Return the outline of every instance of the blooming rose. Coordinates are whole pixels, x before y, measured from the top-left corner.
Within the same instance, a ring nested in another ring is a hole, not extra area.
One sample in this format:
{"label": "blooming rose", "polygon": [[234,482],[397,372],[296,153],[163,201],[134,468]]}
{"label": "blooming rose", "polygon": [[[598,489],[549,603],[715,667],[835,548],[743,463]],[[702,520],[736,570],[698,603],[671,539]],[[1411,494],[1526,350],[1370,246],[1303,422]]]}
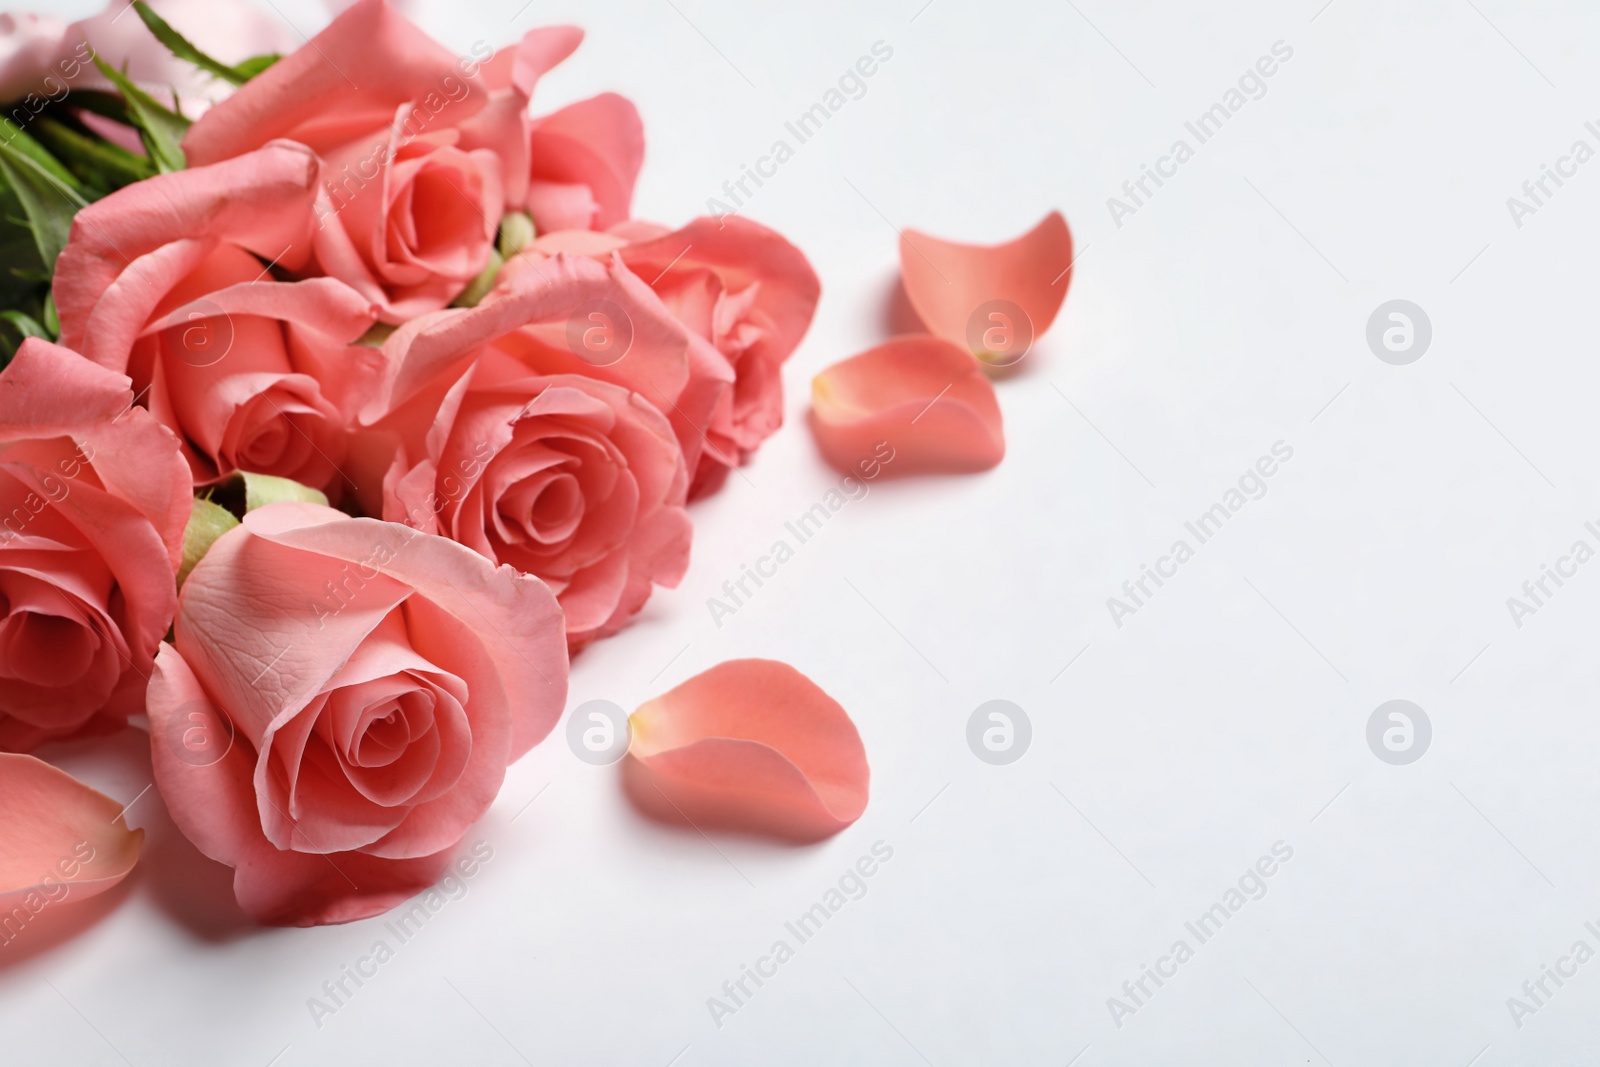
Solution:
{"label": "blooming rose", "polygon": [[276,137],[307,144],[322,160],[315,240],[317,270],[346,281],[382,308],[383,320],[393,323],[448,305],[488,265],[503,211],[526,200],[530,171],[525,111],[537,76],[570,53],[582,34],[566,28],[533,31],[519,45],[495,55],[480,44],[469,57],[456,57],[381,0],[359,0],[303,47],[257,77],[195,123],[183,145],[192,164],[212,163],[254,150]]}
{"label": "blooming rose", "polygon": [[234,893],[246,913],[260,921],[300,925],[343,922],[380,913],[433,882],[449,863],[449,851],[495,799],[507,766],[549,733],[564,706],[568,668],[559,607],[542,582],[495,565],[457,544],[373,519],[354,519],[316,504],[280,503],[258,508],[210,548],[181,588],[174,644],[162,648],[148,695],[155,779],[178,826],[205,854],[235,868]]}
{"label": "blooming rose", "polygon": [[776,232],[741,217],[699,218],[676,232],[638,221],[617,225],[607,234],[558,232],[537,239],[524,257],[565,250],[599,256],[616,253],[633,273],[649,282],[661,301],[687,326],[700,359],[727,364],[735,382],[722,396],[703,428],[704,448],[697,452],[689,498],[705,496],[720,487],[731,468],[747,461],[755,449],[781,425],[783,416],[782,366],[808,330],[819,296],[820,284],[805,255]]}
{"label": "blooming rose", "polygon": [[157,646],[170,625],[175,607],[175,578],[191,501],[188,472],[173,436],[142,410],[130,409],[133,397],[127,378],[94,365],[77,354],[37,339],[28,339],[0,376],[0,749],[18,751],[90,726],[107,726],[140,711]]}
{"label": "blooming rose", "polygon": [[[365,445],[367,472],[357,483],[382,487],[381,499],[368,503],[388,518],[458,540],[494,560],[537,575],[554,589],[564,609],[569,640],[574,648],[618,630],[647,600],[653,584],[675,585],[687,566],[691,528],[683,507],[689,472],[670,420],[660,412],[689,396],[688,337],[643,284],[620,267],[610,272],[590,259],[561,256],[521,273],[478,307],[435,313],[399,329],[384,346],[395,380]],[[574,331],[588,328],[584,308],[602,307],[630,337],[625,356],[605,366],[592,365],[569,348]]]}
{"label": "blooming rose", "polygon": [[383,361],[376,349],[351,344],[375,322],[376,309],[351,287],[331,278],[275,281],[272,264],[294,265],[309,255],[316,160],[304,146],[278,141],[259,151],[221,164],[162,175],[131,185],[79,211],[56,267],[54,289],[64,344],[133,379],[142,403],[181,438],[196,484],[211,483],[237,470],[279,475],[334,493],[348,426],[382,379]]}

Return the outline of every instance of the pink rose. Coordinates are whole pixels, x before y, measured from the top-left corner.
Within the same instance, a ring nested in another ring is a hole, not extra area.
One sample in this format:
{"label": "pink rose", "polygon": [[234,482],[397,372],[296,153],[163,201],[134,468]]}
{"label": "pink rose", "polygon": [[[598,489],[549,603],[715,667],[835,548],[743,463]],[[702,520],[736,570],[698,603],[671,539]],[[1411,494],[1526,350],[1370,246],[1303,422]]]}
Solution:
{"label": "pink rose", "polygon": [[506,269],[513,273],[524,259],[564,251],[593,256],[617,255],[636,276],[649,280],[654,292],[688,329],[699,361],[725,364],[733,376],[733,388],[724,392],[707,421],[697,424],[705,447],[694,454],[691,500],[718,490],[732,467],[743,464],[783,422],[782,366],[808,330],[820,294],[820,283],[804,254],[773,230],[736,216],[698,219],[677,231],[638,221],[624,222],[605,234],[570,231],[545,234]]}
{"label": "pink rose", "polygon": [[205,854],[235,868],[234,893],[245,912],[262,922],[302,925],[343,922],[378,914],[432,883],[449,863],[449,851],[493,802],[509,764],[543,738],[560,716],[567,689],[567,661],[559,607],[543,583],[496,566],[458,544],[373,519],[354,519],[315,504],[279,503],[257,509],[215,543],[184,582],[173,644],[162,648],[148,695],[155,778],[177,825]]}
{"label": "pink rose", "polygon": [[315,238],[317,269],[345,281],[381,307],[384,320],[392,323],[449,305],[487,266],[505,207],[525,200],[529,176],[528,139],[524,115],[536,76],[571,52],[581,34],[568,30],[533,31],[519,46],[495,56],[481,43],[470,56],[456,57],[381,0],[359,0],[304,46],[250,82],[191,127],[183,143],[191,164],[212,163],[244,154],[278,137],[309,145],[322,160]]}
{"label": "pink rose", "polygon": [[174,438],[144,411],[133,409],[128,379],[95,366],[77,354],[37,339],[28,339],[0,376],[0,749],[16,751],[90,727],[107,726],[141,711],[155,653],[175,611],[175,577],[191,502],[189,478]]}
{"label": "pink rose", "polygon": [[375,308],[351,287],[330,277],[281,283],[272,271],[304,261],[310,251],[316,159],[303,146],[279,141],[237,160],[158,176],[127,187],[79,211],[56,269],[54,288],[64,342],[103,366],[131,376],[142,403],[181,439],[196,484],[211,483],[237,470],[279,475],[334,493],[348,426],[382,379],[383,361],[377,349],[351,344],[375,322]]}
{"label": "pink rose", "polygon": [[[540,577],[555,591],[566,615],[569,642],[575,648],[614,632],[644,605],[654,584],[674,586],[687,567],[691,530],[684,508],[688,471],[673,425],[661,410],[701,400],[683,400],[692,385],[686,335],[643,284],[618,266],[611,272],[589,259],[561,256],[520,272],[479,307],[438,313],[402,327],[384,346],[393,366],[394,383],[371,432],[368,473],[357,482],[381,487],[383,517],[450,537],[500,562]],[[594,363],[578,356],[593,313],[626,336],[613,362]]]}

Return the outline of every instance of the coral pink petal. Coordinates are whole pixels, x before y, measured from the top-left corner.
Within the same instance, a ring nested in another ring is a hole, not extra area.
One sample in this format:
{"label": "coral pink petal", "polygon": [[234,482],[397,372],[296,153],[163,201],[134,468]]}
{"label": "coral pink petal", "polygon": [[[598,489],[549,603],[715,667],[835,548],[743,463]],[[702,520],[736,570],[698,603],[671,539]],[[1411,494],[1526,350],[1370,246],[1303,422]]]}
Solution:
{"label": "coral pink petal", "polygon": [[614,93],[606,93],[580,101],[530,123],[531,179],[536,182],[587,186],[593,198],[596,211],[591,226],[601,230],[627,218],[635,184],[644,156],[644,130],[636,108],[629,100]]}
{"label": "coral pink petal", "polygon": [[887,474],[905,474],[930,471],[978,471],[998,465],[1005,452],[1001,414],[994,389],[975,358],[966,349],[931,336],[913,335],[894,339],[827,368],[813,380],[812,430],[825,457],[837,468],[851,474],[864,474],[866,465],[880,465]]}
{"label": "coral pink petal", "polygon": [[630,719],[633,735],[624,770],[624,784],[632,801],[647,814],[664,821],[766,834],[785,839],[816,840],[832,835],[857,820],[867,805],[870,774],[860,735],[844,709],[803,674],[787,664],[762,658],[726,661],[641,706]]}
{"label": "coral pink petal", "polygon": [[20,908],[31,914],[56,901],[86,899],[119,883],[138,861],[144,830],[129,830],[121,820],[122,804],[93,790],[62,771],[31,756],[0,753],[0,915]]}
{"label": "coral pink petal", "polygon": [[[1057,315],[1069,285],[1073,245],[1068,225],[1060,212],[1052,212],[1029,232],[1005,244],[982,246],[951,242],[909,229],[902,234],[900,248],[902,279],[909,301],[930,332],[978,352],[995,350],[981,340],[993,327],[1027,332],[1028,340],[1043,334]],[[1009,323],[1012,310],[1001,305],[1008,304],[1026,316],[1024,322]],[[1016,353],[996,351],[996,355],[1020,357],[1025,345]]]}

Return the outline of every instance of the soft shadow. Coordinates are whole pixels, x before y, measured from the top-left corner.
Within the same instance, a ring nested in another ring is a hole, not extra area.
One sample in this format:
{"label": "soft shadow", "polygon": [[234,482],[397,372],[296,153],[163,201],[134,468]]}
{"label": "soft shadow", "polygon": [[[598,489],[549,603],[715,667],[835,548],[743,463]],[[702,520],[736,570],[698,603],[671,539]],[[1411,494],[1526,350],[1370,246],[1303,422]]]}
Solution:
{"label": "soft shadow", "polygon": [[[143,729],[130,727],[88,745],[75,742],[54,743],[39,749],[39,756],[92,783],[115,778],[125,783],[117,795],[137,796],[127,808],[127,824],[144,829],[145,837],[138,864],[123,884],[101,896],[119,901],[130,886],[135,886],[180,925],[204,941],[226,943],[262,929],[246,917],[234,900],[231,869],[204,856],[185,837],[174,823],[154,782],[150,758],[150,735]],[[62,910],[73,911],[99,906],[100,897]],[[153,786],[140,795],[143,784]],[[41,921],[50,909],[40,913]]]}
{"label": "soft shadow", "polygon": [[[85,932],[100,922],[119,907],[128,895],[137,878],[131,876],[114,887],[84,901],[74,901],[70,894],[60,902],[47,904],[18,931],[0,934],[0,971],[16,966],[50,951]],[[2,940],[9,935],[11,941]]]}
{"label": "soft shadow", "polygon": [[887,337],[928,332],[909,300],[902,281],[898,272],[885,295],[880,323]]}
{"label": "soft shadow", "polygon": [[158,820],[165,825],[158,828],[148,824],[146,846],[141,861],[147,887],[154,902],[176,922],[204,941],[215,944],[226,944],[264,932],[265,928],[250,920],[238,906],[234,898],[232,869],[203,855],[180,833],[162,806]]}

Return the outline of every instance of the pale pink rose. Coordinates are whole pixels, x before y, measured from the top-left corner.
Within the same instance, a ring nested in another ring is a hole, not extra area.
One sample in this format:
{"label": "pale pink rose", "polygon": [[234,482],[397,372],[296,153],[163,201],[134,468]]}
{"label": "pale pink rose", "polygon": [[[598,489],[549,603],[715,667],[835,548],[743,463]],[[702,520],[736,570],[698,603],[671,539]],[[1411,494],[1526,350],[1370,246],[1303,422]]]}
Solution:
{"label": "pale pink rose", "polygon": [[0,101],[8,102],[21,101],[31,93],[37,99],[49,98],[58,99],[65,89],[55,65],[56,57],[61,48],[67,27],[63,21],[52,16],[18,12],[0,13]]}
{"label": "pale pink rose", "polygon": [[[568,639],[574,649],[618,630],[644,605],[654,585],[675,586],[687,567],[692,529],[684,509],[688,469],[671,421],[661,412],[683,394],[688,373],[687,336],[641,282],[624,272],[613,274],[589,259],[562,256],[524,271],[478,307],[437,313],[408,324],[390,338],[384,352],[393,362],[394,386],[370,432],[369,473],[356,481],[381,488],[382,516],[457,540],[493,560],[539,577],[555,592],[565,613]],[[585,309],[597,307],[628,335],[626,354],[613,363],[594,365],[570,347],[575,332],[590,328]]]}
{"label": "pale pink rose", "polygon": [[381,0],[359,0],[313,39],[207,113],[187,134],[183,144],[192,165],[212,163],[248,152],[278,137],[309,145],[322,160],[315,235],[316,269],[350,284],[381,308],[384,320],[392,323],[448,305],[487,266],[503,211],[525,200],[530,171],[525,113],[536,77],[576,47],[575,30],[533,31],[520,45],[496,55],[483,45],[458,58]]}
{"label": "pale pink rose", "polygon": [[28,339],[0,376],[0,749],[15,751],[80,731],[111,727],[141,710],[156,649],[171,622],[175,607],[175,578],[191,501],[188,471],[173,436],[144,411],[133,408],[128,378],[94,365],[78,354],[37,339]]}
{"label": "pale pink rose", "polygon": [[304,263],[310,253],[316,160],[308,148],[278,141],[257,152],[213,166],[189,169],[135,183],[79,211],[56,269],[54,288],[64,343],[133,380],[141,403],[181,438],[196,484],[208,484],[239,470],[283,476],[337,495],[348,426],[382,380],[383,360],[377,349],[353,344],[375,321],[376,309],[354,289],[333,278],[278,282],[274,270]]}
{"label": "pale pink rose", "polygon": [[565,703],[568,667],[559,606],[542,582],[493,564],[458,544],[375,519],[355,519],[316,504],[278,503],[257,509],[213,545],[185,581],[179,603],[174,645],[163,646],[148,696],[155,780],[179,828],[207,855],[235,868],[234,891],[243,910],[258,921],[299,925],[344,922],[380,913],[432,883],[449,863],[450,851],[496,797],[507,767],[550,732]]}
{"label": "pale pink rose", "polygon": [[[71,88],[113,88],[93,65],[86,43],[109,66],[124,72],[153,97],[170,105],[175,92],[183,113],[192,119],[234,91],[234,86],[173,55],[147,28],[128,0],[112,0],[104,11],[66,27],[57,34],[53,52],[33,91],[50,91],[45,75],[53,75]],[[270,11],[242,0],[149,0],[150,8],[210,57],[223,62],[239,62],[269,53],[285,53],[301,43],[288,24]]]}
{"label": "pale pink rose", "polygon": [[677,231],[638,221],[623,222],[606,233],[556,232],[538,238],[526,254],[533,257],[565,251],[599,257],[616,254],[637,277],[648,279],[655,293],[689,330],[702,361],[726,362],[735,383],[721,398],[707,421],[698,424],[706,446],[696,454],[689,498],[699,498],[719,489],[732,467],[746,463],[757,447],[781,426],[783,415],[782,367],[809,328],[820,294],[820,282],[804,254],[776,232],[741,217],[699,218]]}

